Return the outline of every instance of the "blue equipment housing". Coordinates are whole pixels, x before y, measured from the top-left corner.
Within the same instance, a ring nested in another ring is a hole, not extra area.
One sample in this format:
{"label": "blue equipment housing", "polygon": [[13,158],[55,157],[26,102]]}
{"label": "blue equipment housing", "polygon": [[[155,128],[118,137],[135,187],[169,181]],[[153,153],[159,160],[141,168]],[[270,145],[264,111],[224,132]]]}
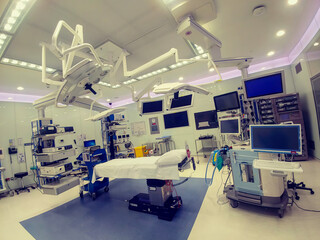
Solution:
{"label": "blue equipment housing", "polygon": [[91,153],[83,153],[89,155],[89,159],[88,160],[84,160],[81,153],[77,159],[81,161],[82,161],[81,166],[85,166],[86,167],[88,171],[88,175],[86,177],[82,178],[82,181],[89,181],[81,186],[80,194],[80,197],[83,198],[83,192],[85,191],[89,193],[92,197],[93,200],[95,200],[97,196],[97,192],[104,187],[104,191],[107,192],[109,191],[109,178],[105,178],[101,181],[99,180],[92,183],[92,178],[94,166],[101,163],[107,162],[107,154],[105,149],[98,149]]}

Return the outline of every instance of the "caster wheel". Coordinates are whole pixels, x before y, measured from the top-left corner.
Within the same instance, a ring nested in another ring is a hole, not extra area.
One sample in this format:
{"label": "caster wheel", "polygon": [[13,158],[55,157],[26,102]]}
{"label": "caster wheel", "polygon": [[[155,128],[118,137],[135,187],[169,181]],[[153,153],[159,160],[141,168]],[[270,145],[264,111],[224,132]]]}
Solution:
{"label": "caster wheel", "polygon": [[295,199],[298,200],[301,198],[299,196],[295,196]]}
{"label": "caster wheel", "polygon": [[105,187],[104,190],[106,192],[110,191],[109,190],[109,187]]}
{"label": "caster wheel", "polygon": [[314,191],[310,191],[310,192],[313,196],[314,192]]}
{"label": "caster wheel", "polygon": [[278,212],[278,217],[281,218],[284,216],[284,209],[279,209]]}
{"label": "caster wheel", "polygon": [[96,197],[96,193],[92,193],[92,199],[95,200],[97,196]]}
{"label": "caster wheel", "polygon": [[238,206],[238,201],[232,200],[230,200],[230,206],[233,208],[237,208]]}
{"label": "caster wheel", "polygon": [[302,187],[305,187],[307,185],[303,184],[302,183]]}
{"label": "caster wheel", "polygon": [[31,192],[29,191],[31,190],[27,189],[28,192]]}
{"label": "caster wheel", "polygon": [[10,191],[9,194],[10,197],[13,197],[14,196],[14,192],[12,191]]}
{"label": "caster wheel", "polygon": [[80,192],[79,194],[80,198],[83,198],[84,196],[83,192]]}

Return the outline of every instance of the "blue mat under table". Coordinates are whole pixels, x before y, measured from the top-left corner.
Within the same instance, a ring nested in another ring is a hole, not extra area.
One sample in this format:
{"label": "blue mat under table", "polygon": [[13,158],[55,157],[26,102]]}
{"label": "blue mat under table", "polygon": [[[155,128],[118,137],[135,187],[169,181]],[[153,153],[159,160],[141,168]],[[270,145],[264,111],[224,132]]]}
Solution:
{"label": "blue mat under table", "polygon": [[45,213],[21,222],[22,226],[37,240],[54,240],[58,239],[79,240],[87,240],[91,239],[104,240],[104,239],[111,240],[115,239],[120,240],[133,239],[137,240],[142,239],[150,239],[154,240],[159,239],[172,239],[176,240],[188,238],[193,225],[199,211],[207,189],[203,179],[193,178],[183,184],[176,187],[178,194],[182,197],[183,205],[178,211],[171,222],[158,219],[157,216],[140,212],[130,211],[128,208],[128,202],[124,201],[130,199],[138,193],[147,193],[147,186],[145,180],[122,179],[117,179],[110,182],[110,190],[107,194],[102,191],[94,202],[87,194],[83,199],[77,198]]}

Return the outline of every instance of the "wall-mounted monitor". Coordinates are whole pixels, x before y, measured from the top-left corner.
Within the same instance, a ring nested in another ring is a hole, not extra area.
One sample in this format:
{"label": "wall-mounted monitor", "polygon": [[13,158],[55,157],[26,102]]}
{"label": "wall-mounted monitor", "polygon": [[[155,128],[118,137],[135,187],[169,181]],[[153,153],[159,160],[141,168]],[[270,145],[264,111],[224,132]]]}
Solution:
{"label": "wall-mounted monitor", "polygon": [[219,112],[224,111],[228,111],[238,109],[240,108],[238,93],[239,92],[235,91],[233,92],[228,93],[221,95],[215,96],[214,98],[214,102],[216,110],[217,111]]}
{"label": "wall-mounted monitor", "polygon": [[169,107],[170,105],[169,109],[179,109],[187,107],[191,107],[193,104],[193,94],[189,94],[189,95],[182,96],[177,98],[171,98],[170,100]]}
{"label": "wall-mounted monitor", "polygon": [[143,102],[142,103],[142,114],[144,114],[159,113],[163,112],[163,100],[157,100],[159,101]]}
{"label": "wall-mounted monitor", "polygon": [[232,117],[228,118],[223,118],[219,119],[219,123],[220,129],[221,134],[233,134],[237,135],[240,134],[240,117]]}
{"label": "wall-mounted monitor", "polygon": [[187,111],[182,111],[184,112],[179,112],[162,115],[164,116],[164,121],[165,129],[181,127],[189,126],[188,115]]}
{"label": "wall-mounted monitor", "polygon": [[278,153],[286,153],[291,154],[294,152],[298,154],[302,154],[302,149],[301,144],[302,146],[301,133],[301,124],[276,125],[269,124],[265,125],[250,125],[250,136],[251,148],[255,151],[269,152]]}
{"label": "wall-mounted monitor", "polygon": [[96,144],[95,140],[86,140],[88,141],[84,141],[84,147],[89,147],[97,145]]}
{"label": "wall-mounted monitor", "polygon": [[208,111],[202,112],[194,113],[196,128],[198,130],[214,128],[218,128],[219,124],[218,125],[217,112],[214,110],[210,111]]}
{"label": "wall-mounted monitor", "polygon": [[263,98],[267,98],[281,96],[281,95],[286,93],[285,86],[284,71],[279,71],[271,74],[265,75],[264,75],[257,77],[245,79],[243,81],[243,86],[245,93],[246,98],[249,100]]}

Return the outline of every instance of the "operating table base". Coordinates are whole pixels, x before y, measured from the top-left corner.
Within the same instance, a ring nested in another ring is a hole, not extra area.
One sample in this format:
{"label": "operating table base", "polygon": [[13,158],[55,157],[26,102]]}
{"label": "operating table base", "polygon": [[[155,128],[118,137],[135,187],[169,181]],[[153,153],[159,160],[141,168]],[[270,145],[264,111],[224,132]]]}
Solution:
{"label": "operating table base", "polygon": [[164,204],[164,206],[158,206],[150,204],[149,195],[150,194],[140,193],[132,198],[129,202],[129,209],[131,210],[152,214],[157,215],[159,219],[170,221],[172,220],[175,214],[182,205],[182,201],[180,196],[172,197],[171,195]]}

